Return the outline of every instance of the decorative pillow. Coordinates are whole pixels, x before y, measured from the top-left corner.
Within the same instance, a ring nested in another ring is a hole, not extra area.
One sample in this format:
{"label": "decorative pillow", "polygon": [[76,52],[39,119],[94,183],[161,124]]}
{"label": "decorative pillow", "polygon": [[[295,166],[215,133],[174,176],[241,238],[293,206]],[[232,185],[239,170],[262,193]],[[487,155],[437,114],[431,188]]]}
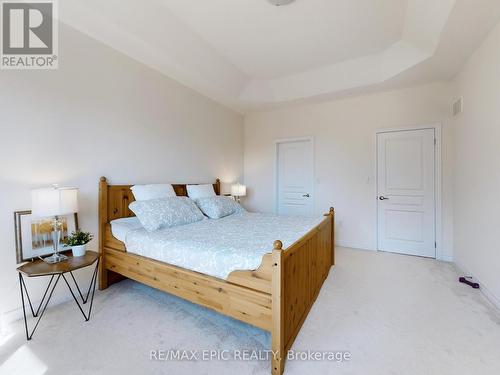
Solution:
{"label": "decorative pillow", "polygon": [[150,184],[148,185],[135,185],[131,187],[134,196],[137,201],[141,201],[153,199],[173,197],[176,197],[176,194],[171,184]]}
{"label": "decorative pillow", "polygon": [[187,185],[187,191],[188,197],[194,200],[201,198],[210,197],[212,197],[216,196],[213,186],[214,185],[208,184],[202,184],[198,185]]}
{"label": "decorative pillow", "polygon": [[214,219],[218,219],[235,213],[245,211],[238,203],[231,198],[226,196],[216,196],[212,197],[207,197],[196,199],[195,201],[197,205],[204,214],[210,218]]}
{"label": "decorative pillow", "polygon": [[193,201],[187,197],[172,197],[168,198],[163,198],[141,201],[132,202],[129,207],[135,214],[145,229],[151,232],[159,229],[182,225],[202,220],[204,216]]}

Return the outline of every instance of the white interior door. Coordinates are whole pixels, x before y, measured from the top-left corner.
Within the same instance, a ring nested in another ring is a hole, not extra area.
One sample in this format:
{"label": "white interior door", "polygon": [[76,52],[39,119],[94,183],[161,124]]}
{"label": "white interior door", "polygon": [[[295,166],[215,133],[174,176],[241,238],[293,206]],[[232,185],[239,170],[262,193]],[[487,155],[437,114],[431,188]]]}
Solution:
{"label": "white interior door", "polygon": [[311,140],[299,140],[297,141],[289,141],[277,143],[277,206],[278,214],[283,215],[300,215],[307,216],[313,214],[313,152]]}
{"label": "white interior door", "polygon": [[378,250],[436,258],[435,203],[435,129],[423,129],[418,130],[389,132],[377,134],[378,170]]}

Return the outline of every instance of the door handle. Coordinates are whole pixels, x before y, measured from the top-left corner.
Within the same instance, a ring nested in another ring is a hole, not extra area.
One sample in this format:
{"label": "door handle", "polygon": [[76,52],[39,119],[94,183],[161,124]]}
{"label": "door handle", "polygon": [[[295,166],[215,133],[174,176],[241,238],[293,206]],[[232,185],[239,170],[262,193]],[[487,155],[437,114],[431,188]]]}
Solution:
{"label": "door handle", "polygon": [[381,196],[380,195],[379,200],[389,200],[389,198],[387,197]]}
{"label": "door handle", "polygon": [[310,196],[307,192],[307,194],[302,195],[302,197],[310,197]]}

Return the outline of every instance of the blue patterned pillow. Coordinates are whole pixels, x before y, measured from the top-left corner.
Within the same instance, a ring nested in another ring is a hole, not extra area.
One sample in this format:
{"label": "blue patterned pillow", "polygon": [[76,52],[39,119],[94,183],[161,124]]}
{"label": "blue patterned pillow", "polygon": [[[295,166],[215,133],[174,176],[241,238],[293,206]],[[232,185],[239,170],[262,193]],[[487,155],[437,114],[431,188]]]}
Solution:
{"label": "blue patterned pillow", "polygon": [[196,204],[203,213],[210,218],[214,219],[218,219],[235,213],[245,211],[243,207],[237,203],[234,199],[226,196],[215,196],[213,197],[209,197],[199,198],[195,200]]}
{"label": "blue patterned pillow", "polygon": [[182,225],[202,220],[204,218],[203,214],[189,197],[170,197],[140,201],[134,201],[128,206],[135,214],[145,229],[151,232],[159,229]]}

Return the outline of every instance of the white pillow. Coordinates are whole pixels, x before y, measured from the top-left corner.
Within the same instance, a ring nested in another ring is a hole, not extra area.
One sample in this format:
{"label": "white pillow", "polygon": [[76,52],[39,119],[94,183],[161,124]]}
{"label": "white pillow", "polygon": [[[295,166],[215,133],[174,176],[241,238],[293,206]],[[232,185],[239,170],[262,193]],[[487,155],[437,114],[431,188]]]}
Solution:
{"label": "white pillow", "polygon": [[129,207],[135,214],[145,229],[150,232],[163,228],[165,228],[192,223],[198,221],[203,220],[204,216],[193,201],[187,197],[169,197],[143,201],[137,201],[130,203]]}
{"label": "white pillow", "polygon": [[201,184],[199,185],[187,185],[187,191],[188,197],[194,200],[201,198],[217,196],[216,195],[212,184]]}
{"label": "white pillow", "polygon": [[162,198],[175,197],[176,194],[171,184],[148,184],[146,185],[135,185],[131,187],[134,196],[137,201],[142,201],[146,200]]}

